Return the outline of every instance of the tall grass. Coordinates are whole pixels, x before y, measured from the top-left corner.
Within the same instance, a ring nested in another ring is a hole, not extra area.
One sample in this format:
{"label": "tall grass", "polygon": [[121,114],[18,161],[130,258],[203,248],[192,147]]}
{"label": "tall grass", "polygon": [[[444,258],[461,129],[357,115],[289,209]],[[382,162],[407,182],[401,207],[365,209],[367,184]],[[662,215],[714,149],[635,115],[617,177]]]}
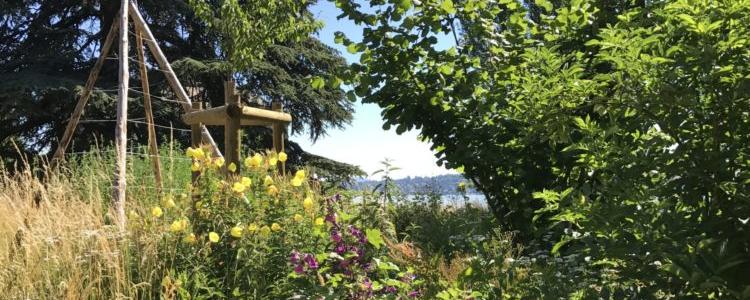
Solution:
{"label": "tall grass", "polygon": [[[112,226],[107,213],[111,189],[112,159],[110,151],[95,151],[88,154],[73,156],[63,167],[51,168],[45,164],[28,163],[13,171],[0,169],[0,294],[11,299],[91,299],[154,298],[160,290],[160,264],[157,253],[159,239],[153,239],[155,229],[146,227],[130,228],[125,234]],[[148,160],[129,157],[127,210],[142,215],[148,206],[159,199]],[[170,175],[166,181],[166,190],[178,192],[187,180],[187,175],[176,178]],[[187,163],[174,164],[168,158],[165,162],[166,174],[181,174],[173,168]]]}

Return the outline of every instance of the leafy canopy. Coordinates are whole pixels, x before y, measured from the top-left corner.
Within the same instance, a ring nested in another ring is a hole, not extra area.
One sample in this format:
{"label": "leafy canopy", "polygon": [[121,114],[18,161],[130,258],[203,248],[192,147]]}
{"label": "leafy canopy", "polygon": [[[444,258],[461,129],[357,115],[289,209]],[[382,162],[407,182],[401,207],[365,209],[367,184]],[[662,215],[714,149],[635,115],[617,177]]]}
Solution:
{"label": "leafy canopy", "polygon": [[314,1],[300,0],[266,1],[252,1],[222,0],[218,6],[206,0],[187,0],[195,12],[196,16],[203,20],[209,27],[221,36],[222,48],[227,59],[234,68],[239,69],[247,68],[252,66],[251,62],[261,57],[267,47],[274,44],[289,41],[300,41],[308,37],[310,33],[320,28],[322,23],[315,21],[308,11],[308,8]]}
{"label": "leafy canopy", "polygon": [[[750,53],[747,36],[750,32],[750,2],[746,0],[683,0],[664,2],[601,1],[582,0],[521,2],[510,0],[369,1],[373,8],[365,10],[355,1],[338,0],[336,4],[347,18],[363,26],[363,40],[353,42],[340,33],[337,40],[362,58],[340,77],[347,78],[364,101],[381,105],[385,127],[396,126],[398,132],[416,128],[433,144],[441,163],[463,170],[485,194],[498,220],[534,244],[547,245],[553,253],[570,252],[592,257],[592,268],[602,270],[596,282],[611,280],[625,287],[617,293],[637,294],[636,298],[668,294],[687,297],[728,296],[740,298],[750,296],[750,282],[741,274],[750,264],[750,237],[747,219],[750,214],[750,105]],[[456,36],[455,48],[436,49],[437,39]]]}

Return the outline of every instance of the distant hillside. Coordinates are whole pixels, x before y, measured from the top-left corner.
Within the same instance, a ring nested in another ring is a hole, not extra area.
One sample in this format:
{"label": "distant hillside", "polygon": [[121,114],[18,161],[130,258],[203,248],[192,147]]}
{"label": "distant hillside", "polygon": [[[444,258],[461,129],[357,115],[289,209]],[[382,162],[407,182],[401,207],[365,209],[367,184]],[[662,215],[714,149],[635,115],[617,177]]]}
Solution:
{"label": "distant hillside", "polygon": [[[450,175],[442,175],[431,177],[408,177],[395,180],[396,183],[404,194],[413,194],[422,192],[433,191],[437,192],[443,195],[457,194],[457,187],[459,183],[466,180],[462,175],[452,174]],[[354,184],[354,189],[362,190],[363,189],[371,189],[382,181],[378,180],[360,180]],[[468,193],[475,194],[479,192],[469,188]]]}

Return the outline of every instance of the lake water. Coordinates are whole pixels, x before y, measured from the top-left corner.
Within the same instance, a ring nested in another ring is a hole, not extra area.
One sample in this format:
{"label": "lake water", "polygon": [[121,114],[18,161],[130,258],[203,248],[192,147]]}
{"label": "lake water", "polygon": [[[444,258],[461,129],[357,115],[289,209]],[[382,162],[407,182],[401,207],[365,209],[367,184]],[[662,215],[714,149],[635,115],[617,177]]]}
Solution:
{"label": "lake water", "polygon": [[[443,205],[458,206],[463,206],[467,202],[475,206],[485,207],[487,206],[486,199],[483,194],[467,194],[468,199],[464,199],[461,195],[455,195],[441,195],[441,201]],[[361,202],[361,196],[358,196],[353,199],[354,202]],[[414,200],[415,195],[407,195],[406,198],[410,200]]]}

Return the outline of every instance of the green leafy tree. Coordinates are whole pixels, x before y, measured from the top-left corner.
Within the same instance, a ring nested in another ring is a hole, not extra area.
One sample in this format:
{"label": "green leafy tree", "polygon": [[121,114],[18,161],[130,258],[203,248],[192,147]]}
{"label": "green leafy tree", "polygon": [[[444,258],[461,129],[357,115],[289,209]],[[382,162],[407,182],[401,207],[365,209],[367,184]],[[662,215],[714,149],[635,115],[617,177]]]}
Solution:
{"label": "green leafy tree", "polygon": [[[741,0],[713,1],[689,0],[663,2],[533,1],[440,1],[371,1],[378,8],[365,11],[353,1],[335,1],[346,17],[364,26],[362,41],[352,41],[339,34],[339,41],[361,57],[342,78],[350,78],[359,97],[382,106],[385,127],[395,126],[398,132],[416,128],[433,143],[442,164],[463,170],[487,199],[498,220],[528,241],[550,233],[557,238],[551,252],[573,252],[593,258],[592,267],[610,271],[620,287],[598,293],[635,294],[644,297],[675,295],[682,297],[749,297],[750,283],[741,273],[750,265],[750,242],[747,219],[750,214],[748,156],[750,115],[747,103],[750,90],[748,39],[750,3]],[[455,35],[456,47],[442,50],[435,47],[438,37]]]}

